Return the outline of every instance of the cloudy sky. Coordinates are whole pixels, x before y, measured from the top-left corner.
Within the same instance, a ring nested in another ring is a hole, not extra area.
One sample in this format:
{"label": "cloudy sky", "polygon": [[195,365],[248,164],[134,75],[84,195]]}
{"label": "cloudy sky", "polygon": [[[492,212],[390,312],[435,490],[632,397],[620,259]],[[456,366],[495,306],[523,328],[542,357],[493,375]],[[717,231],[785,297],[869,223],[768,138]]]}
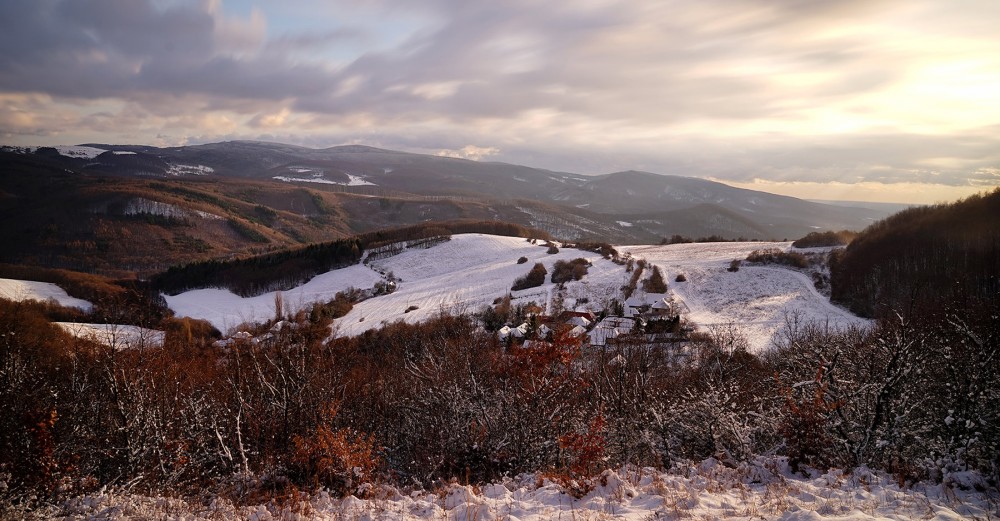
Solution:
{"label": "cloudy sky", "polygon": [[710,178],[741,186],[809,198],[922,202],[946,201],[1000,184],[1000,3],[995,0],[575,0],[567,3],[530,0],[3,0],[0,4],[0,144],[33,145],[96,142],[180,145],[235,139],[259,139],[319,147],[349,143],[526,165],[589,174],[631,169]]}

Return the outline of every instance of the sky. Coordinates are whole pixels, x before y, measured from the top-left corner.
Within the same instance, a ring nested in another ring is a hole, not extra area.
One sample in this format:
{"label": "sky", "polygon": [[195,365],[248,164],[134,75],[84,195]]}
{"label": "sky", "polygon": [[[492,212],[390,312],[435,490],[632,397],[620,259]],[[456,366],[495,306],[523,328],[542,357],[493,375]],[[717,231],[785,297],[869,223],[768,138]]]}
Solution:
{"label": "sky", "polygon": [[993,0],[576,0],[567,3],[526,0],[3,0],[0,4],[0,143],[10,145],[121,143],[173,146],[239,139],[267,140],[316,147],[356,144],[591,174],[633,170],[708,178],[738,186],[806,198],[922,203],[947,201],[1000,185],[1000,2]]}

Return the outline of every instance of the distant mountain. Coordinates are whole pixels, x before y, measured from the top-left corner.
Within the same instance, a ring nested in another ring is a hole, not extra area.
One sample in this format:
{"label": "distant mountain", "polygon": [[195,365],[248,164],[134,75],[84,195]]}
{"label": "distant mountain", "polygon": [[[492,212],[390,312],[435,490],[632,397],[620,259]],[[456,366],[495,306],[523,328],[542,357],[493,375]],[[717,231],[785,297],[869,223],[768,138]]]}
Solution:
{"label": "distant mountain", "polygon": [[[0,215],[9,216],[0,237],[19,240],[0,257],[0,261],[42,263],[80,269],[100,260],[106,249],[122,250],[116,261],[139,271],[162,268],[162,264],[330,239],[379,229],[433,221],[463,219],[503,221],[538,228],[566,240],[595,239],[618,243],[650,243],[674,235],[756,239],[796,238],[819,229],[860,229],[888,214],[877,210],[836,206],[737,188],[701,179],[631,171],[589,176],[494,162],[481,162],[352,145],[318,149],[274,143],[235,141],[180,147],[96,144],[33,148],[4,147],[0,153]],[[156,239],[139,247],[125,247],[120,234]]]}
{"label": "distant mountain", "polygon": [[[818,228],[861,228],[888,214],[896,208],[875,208],[861,204],[850,206],[825,204],[739,188],[697,178],[630,171],[594,176],[587,176],[495,162],[482,162],[388,150],[358,145],[339,146],[321,149],[254,141],[227,142],[168,148],[94,144],[84,145],[94,148],[134,152],[138,157],[130,158],[134,163],[149,155],[167,164],[163,175],[207,167],[215,174],[227,177],[280,179],[284,181],[349,186],[369,186],[421,195],[450,195],[497,199],[531,199],[611,214],[631,214],[677,210],[704,204],[714,204],[744,216],[768,229],[805,231]],[[121,174],[126,169],[124,156],[118,156],[87,167]]]}

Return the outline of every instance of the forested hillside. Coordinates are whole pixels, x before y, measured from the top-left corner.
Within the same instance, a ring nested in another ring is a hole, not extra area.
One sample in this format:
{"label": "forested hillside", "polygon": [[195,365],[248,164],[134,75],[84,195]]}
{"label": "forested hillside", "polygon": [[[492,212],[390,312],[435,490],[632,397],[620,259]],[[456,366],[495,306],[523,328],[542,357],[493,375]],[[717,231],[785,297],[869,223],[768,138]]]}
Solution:
{"label": "forested hillside", "polygon": [[911,208],[896,214],[867,228],[832,262],[831,271],[832,299],[860,315],[871,317],[889,313],[924,313],[951,306],[968,310],[982,306],[997,307],[1000,293],[1000,188],[990,193],[975,196],[950,204]]}

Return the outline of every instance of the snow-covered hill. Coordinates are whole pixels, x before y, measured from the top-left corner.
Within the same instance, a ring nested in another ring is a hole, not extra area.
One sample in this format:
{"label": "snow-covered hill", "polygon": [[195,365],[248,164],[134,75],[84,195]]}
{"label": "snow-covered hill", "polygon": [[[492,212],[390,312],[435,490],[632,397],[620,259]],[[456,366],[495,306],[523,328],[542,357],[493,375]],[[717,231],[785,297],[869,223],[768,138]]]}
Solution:
{"label": "snow-covered hill", "polygon": [[[281,293],[285,309],[293,311],[307,306],[313,302],[331,300],[337,292],[351,288],[368,289],[391,273],[399,280],[396,292],[357,303],[350,313],[335,323],[338,335],[353,335],[399,319],[413,324],[443,311],[477,311],[508,293],[514,280],[526,274],[534,263],[542,262],[550,272],[556,260],[589,259],[593,264],[584,280],[567,284],[566,304],[571,305],[581,298],[589,300],[581,306],[598,310],[606,307],[626,279],[623,267],[590,252],[568,249],[549,255],[545,246],[529,243],[525,239],[477,234],[454,235],[451,240],[427,249],[411,249],[394,256],[329,272],[316,277],[304,285]],[[248,321],[273,318],[276,291],[247,299],[222,289],[201,289],[166,297],[168,305],[180,316],[205,319],[223,331]],[[548,283],[540,287],[512,293],[516,303],[534,302],[543,306],[550,301],[555,284]],[[516,264],[522,255],[529,260],[523,264]]]}
{"label": "snow-covered hill", "polygon": [[[413,324],[441,312],[478,311],[509,292],[513,281],[526,273],[535,262],[542,262],[551,274],[554,262],[582,257],[593,263],[583,280],[567,283],[563,306],[601,311],[610,307],[611,299],[621,299],[621,288],[630,277],[623,267],[590,252],[566,248],[549,255],[545,246],[517,238],[475,234],[454,235],[451,240],[426,249],[410,249],[396,255],[320,275],[304,285],[282,293],[285,310],[296,310],[314,302],[332,299],[336,292],[352,288],[366,289],[391,275],[399,280],[396,292],[359,302],[349,314],[335,322],[336,335],[353,335],[400,319]],[[736,273],[726,271],[731,259],[743,259],[753,250],[765,248],[791,249],[790,243],[715,243],[625,247],[621,249],[661,267],[670,284],[670,293],[688,320],[703,328],[732,323],[740,327],[755,351],[766,349],[790,318],[809,323],[816,321],[838,328],[869,323],[830,303],[803,273],[778,267],[746,266]],[[245,299],[225,290],[202,289],[166,297],[169,306],[179,315],[205,319],[224,331],[246,321],[265,320],[274,316],[275,292]],[[542,286],[512,293],[515,304],[532,302],[550,308],[556,286],[549,281]],[[679,272],[687,276],[687,282],[672,282]],[[516,262],[521,256],[528,258],[522,265]]]}
{"label": "snow-covered hill", "polygon": [[[174,296],[165,295],[168,306],[178,315],[207,320],[222,331],[226,331],[245,322],[263,321],[274,317],[276,291],[254,297],[244,298],[224,289],[197,289]],[[383,279],[380,274],[363,265],[357,265],[342,269],[334,270],[317,276],[302,286],[280,293],[285,309],[293,312],[317,301],[326,301],[332,299],[336,293],[352,287],[359,288],[370,288],[376,282]]]}
{"label": "snow-covered hill", "polygon": [[[703,328],[715,325],[736,324],[747,338],[753,351],[759,351],[770,346],[774,337],[780,333],[789,320],[797,320],[801,323],[819,322],[834,329],[869,325],[870,321],[860,318],[833,304],[816,290],[811,280],[800,272],[780,267],[744,265],[736,272],[726,271],[733,259],[745,259],[753,250],[766,249],[791,250],[791,242],[764,243],[756,242],[745,243],[726,243],[679,244],[663,246],[634,246],[621,248],[662,268],[676,300],[684,303],[687,319]],[[687,278],[687,282],[673,282],[679,273]]]}
{"label": "snow-covered hill", "polygon": [[[456,235],[451,240],[429,249],[410,250],[389,258],[370,262],[373,268],[386,273],[391,272],[400,280],[397,292],[358,303],[350,313],[337,322],[338,334],[354,335],[382,324],[402,319],[408,322],[420,321],[443,311],[478,311],[509,292],[514,280],[526,274],[535,263],[542,263],[551,275],[555,261],[585,258],[593,264],[584,280],[567,283],[566,307],[572,307],[580,298],[588,301],[580,307],[598,311],[608,306],[626,279],[624,268],[594,253],[572,249],[561,249],[557,254],[548,254],[545,245],[528,243],[526,239],[475,234]],[[540,287],[511,292],[515,303],[533,302],[546,308],[551,301],[555,285],[548,281]],[[529,259],[523,264],[516,263],[521,256]],[[404,313],[410,306],[418,306],[414,311]]]}

